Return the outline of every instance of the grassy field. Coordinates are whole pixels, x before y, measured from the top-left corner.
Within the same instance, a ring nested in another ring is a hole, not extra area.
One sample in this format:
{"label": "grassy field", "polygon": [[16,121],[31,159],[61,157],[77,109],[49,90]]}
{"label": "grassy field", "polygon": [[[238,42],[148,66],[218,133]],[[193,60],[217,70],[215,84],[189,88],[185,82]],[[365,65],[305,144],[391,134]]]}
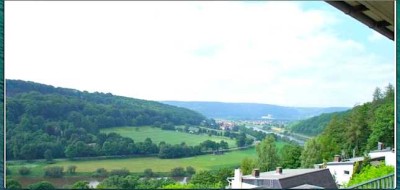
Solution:
{"label": "grassy field", "polygon": [[179,144],[184,142],[188,145],[195,146],[193,145],[198,145],[202,142],[208,140],[212,140],[216,142],[223,140],[228,143],[230,148],[236,147],[236,141],[229,138],[218,136],[210,136],[203,134],[199,135],[173,131],[166,130],[162,130],[159,128],[148,126],[144,126],[140,127],[116,127],[112,128],[102,129],[101,132],[106,133],[114,132],[119,134],[122,136],[132,138],[136,142],[143,142],[148,136],[152,141],[157,144],[162,141],[172,144]]}
{"label": "grassy field", "polygon": [[[77,166],[77,170],[78,174],[83,176],[88,175],[93,172],[98,168],[104,168],[110,171],[114,169],[120,169],[125,168],[134,173],[142,173],[145,169],[149,168],[156,172],[169,172],[172,168],[192,166],[197,170],[210,170],[228,167],[235,167],[240,165],[241,160],[247,157],[252,158],[256,158],[256,153],[255,148],[250,148],[250,149],[228,152],[222,155],[212,155],[212,154],[186,158],[174,159],[160,159],[156,157],[127,158],[119,159],[91,160],[72,161],[68,160],[58,160],[53,164],[48,164],[44,162],[38,162],[28,163],[24,161],[16,162],[7,162],[7,168],[10,169],[13,176],[19,176],[18,169],[23,166],[31,168],[31,176],[43,176],[43,168],[47,166],[63,166],[65,171],[68,167],[68,166],[73,165]],[[278,141],[276,145],[278,152],[286,144]]]}
{"label": "grassy field", "polygon": [[96,160],[78,161],[71,161],[67,160],[59,161],[53,164],[47,164],[43,162],[31,163],[22,162],[18,163],[12,163],[7,165],[12,174],[18,174],[18,169],[23,166],[31,168],[32,174],[31,176],[43,176],[43,168],[47,166],[63,166],[65,170],[68,166],[73,165],[77,166],[77,173],[86,174],[94,172],[98,168],[104,168],[110,171],[116,169],[127,168],[130,172],[139,173],[143,172],[145,169],[150,168],[155,172],[169,172],[172,168],[192,166],[197,170],[210,170],[227,167],[232,167],[239,166],[242,159],[246,157],[256,157],[256,153],[255,148],[245,149],[247,150],[228,152],[222,155],[212,155],[212,154],[186,158],[174,159],[160,159],[156,157],[133,158],[119,159]]}

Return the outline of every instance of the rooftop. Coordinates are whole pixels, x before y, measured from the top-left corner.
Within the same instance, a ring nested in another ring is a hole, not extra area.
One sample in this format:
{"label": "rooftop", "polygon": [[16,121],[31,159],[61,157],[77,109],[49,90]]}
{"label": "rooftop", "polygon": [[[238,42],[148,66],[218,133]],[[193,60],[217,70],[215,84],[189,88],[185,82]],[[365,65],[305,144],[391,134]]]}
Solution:
{"label": "rooftop", "polygon": [[296,176],[301,175],[308,173],[317,172],[322,170],[324,169],[283,169],[281,174],[276,173],[276,171],[262,172],[259,177],[255,177],[251,175],[247,175],[243,176],[243,179],[281,179],[288,178]]}

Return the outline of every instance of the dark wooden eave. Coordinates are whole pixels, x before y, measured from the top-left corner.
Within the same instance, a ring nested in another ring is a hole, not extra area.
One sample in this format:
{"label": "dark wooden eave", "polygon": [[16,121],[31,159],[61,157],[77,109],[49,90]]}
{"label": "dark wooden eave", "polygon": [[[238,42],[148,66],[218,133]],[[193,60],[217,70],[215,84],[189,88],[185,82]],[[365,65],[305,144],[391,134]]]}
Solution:
{"label": "dark wooden eave", "polygon": [[349,15],[371,28],[390,39],[394,41],[394,1],[325,1],[329,4]]}

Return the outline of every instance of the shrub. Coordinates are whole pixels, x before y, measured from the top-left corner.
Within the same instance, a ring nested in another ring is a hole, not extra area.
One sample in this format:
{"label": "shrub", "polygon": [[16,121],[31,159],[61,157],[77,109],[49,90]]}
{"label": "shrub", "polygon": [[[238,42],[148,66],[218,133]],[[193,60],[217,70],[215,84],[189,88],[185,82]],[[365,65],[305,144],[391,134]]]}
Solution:
{"label": "shrub", "polygon": [[45,176],[51,177],[58,178],[62,177],[64,173],[63,172],[63,167],[59,166],[54,166],[50,167],[47,167],[43,170],[45,170]]}
{"label": "shrub", "polygon": [[76,172],[76,168],[78,168],[74,165],[70,165],[72,166],[68,166],[67,171],[69,174],[75,174]]}
{"label": "shrub", "polygon": [[151,170],[153,169],[145,169],[144,172],[144,177],[151,178],[149,177],[154,177],[155,175],[155,173]]}
{"label": "shrub", "polygon": [[108,175],[108,171],[104,168],[97,168],[95,172],[92,176],[95,177],[107,177]]}
{"label": "shrub", "polygon": [[111,176],[114,175],[125,177],[129,175],[130,171],[124,168],[122,169],[116,169],[111,171],[110,174]]}
{"label": "shrub", "polygon": [[184,168],[180,167],[176,167],[176,168],[171,169],[171,176],[174,177],[180,177],[185,176],[185,173]]}
{"label": "shrub", "polygon": [[10,190],[18,189],[22,189],[22,188],[21,184],[17,181],[13,179],[7,179],[6,184],[6,188]]}
{"label": "shrub", "polygon": [[20,175],[29,175],[31,172],[30,168],[26,167],[22,166],[24,167],[19,168],[18,172],[19,172]]}
{"label": "shrub", "polygon": [[72,189],[88,189],[90,188],[89,183],[90,182],[84,181],[78,181],[76,182],[72,185]]}
{"label": "shrub", "polygon": [[193,167],[189,166],[187,167],[186,168],[186,172],[188,175],[192,175],[196,173],[195,169]]}
{"label": "shrub", "polygon": [[29,189],[36,190],[47,190],[56,189],[52,183],[45,181],[42,181],[29,185]]}

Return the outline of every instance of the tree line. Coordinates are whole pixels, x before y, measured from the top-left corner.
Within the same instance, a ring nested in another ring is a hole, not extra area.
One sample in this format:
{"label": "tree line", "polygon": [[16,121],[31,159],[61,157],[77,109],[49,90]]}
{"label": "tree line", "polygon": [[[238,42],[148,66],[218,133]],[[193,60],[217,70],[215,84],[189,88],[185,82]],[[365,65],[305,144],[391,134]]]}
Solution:
{"label": "tree line", "polygon": [[376,88],[374,92],[372,101],[359,105],[354,106],[351,110],[341,117],[335,116],[331,119],[321,134],[314,138],[306,142],[301,158],[303,167],[312,167],[313,164],[325,162],[333,160],[334,155],[341,154],[344,158],[348,158],[352,157],[354,152],[355,156],[361,156],[372,150],[376,150],[378,142],[382,142],[386,147],[394,147],[394,97],[394,87],[390,84],[383,90]]}

